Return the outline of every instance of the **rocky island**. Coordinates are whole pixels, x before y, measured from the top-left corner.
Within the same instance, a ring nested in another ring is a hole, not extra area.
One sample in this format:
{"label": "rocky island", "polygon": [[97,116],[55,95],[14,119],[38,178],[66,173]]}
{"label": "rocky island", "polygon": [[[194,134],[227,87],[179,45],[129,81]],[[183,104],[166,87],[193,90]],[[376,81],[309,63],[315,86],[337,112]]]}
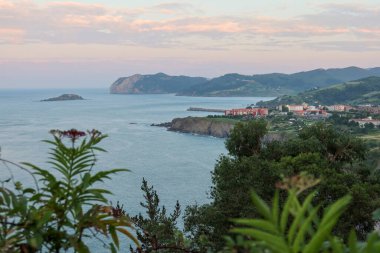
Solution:
{"label": "rocky island", "polygon": [[40,101],[42,102],[59,101],[77,100],[84,100],[81,96],[74,94],[63,94],[63,95],[56,97],[45,99]]}

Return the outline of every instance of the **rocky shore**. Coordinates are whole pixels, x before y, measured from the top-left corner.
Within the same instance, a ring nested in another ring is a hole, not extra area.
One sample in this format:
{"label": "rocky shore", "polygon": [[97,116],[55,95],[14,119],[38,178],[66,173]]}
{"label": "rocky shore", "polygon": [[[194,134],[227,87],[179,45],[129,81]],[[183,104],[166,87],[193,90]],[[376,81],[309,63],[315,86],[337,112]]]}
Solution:
{"label": "rocky shore", "polygon": [[209,118],[201,117],[187,117],[185,118],[176,118],[169,122],[158,124],[152,124],[152,126],[166,127],[169,131],[173,131],[177,132],[197,134],[217,137],[224,138],[228,137],[229,134],[235,123],[225,121],[218,119]]}
{"label": "rocky shore", "polygon": [[[229,121],[218,118],[196,117],[188,117],[184,118],[176,118],[169,122],[162,123],[158,124],[153,124],[150,126],[165,127],[169,131],[195,134],[204,135],[222,138],[227,138],[231,131],[237,121]],[[263,142],[282,141],[287,139],[290,137],[283,133],[270,132],[263,138]]]}

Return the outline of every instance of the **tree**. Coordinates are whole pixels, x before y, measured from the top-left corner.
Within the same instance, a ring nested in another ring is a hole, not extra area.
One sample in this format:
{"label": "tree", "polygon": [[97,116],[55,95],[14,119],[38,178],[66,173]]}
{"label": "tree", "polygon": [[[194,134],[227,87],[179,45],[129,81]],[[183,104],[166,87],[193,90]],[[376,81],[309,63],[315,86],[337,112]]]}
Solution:
{"label": "tree", "polygon": [[366,152],[366,148],[363,141],[350,135],[349,133],[345,133],[339,132],[331,125],[327,125],[320,122],[313,125],[309,127],[305,128],[299,133],[299,137],[303,140],[314,139],[318,140],[322,148],[321,152],[327,159],[331,161],[342,162],[347,162],[351,163],[357,160],[364,160]]}
{"label": "tree", "polygon": [[160,201],[156,191],[154,190],[153,186],[149,187],[147,181],[143,178],[141,189],[144,193],[145,202],[140,204],[146,211],[146,216],[140,214],[131,218],[137,229],[136,233],[138,239],[141,243],[141,247],[136,249],[131,246],[131,252],[140,252],[149,253],[158,252],[162,253],[179,252],[192,252],[187,247],[186,242],[182,233],[177,227],[177,220],[180,216],[181,212],[179,203],[177,202],[172,213],[168,215],[165,206],[159,207]]}
{"label": "tree", "polygon": [[[247,205],[252,190],[258,193],[265,202],[270,202],[274,192],[275,183],[283,176],[289,177],[305,172],[323,179],[321,184],[317,185],[317,193],[313,200],[325,207],[347,194],[353,196],[349,208],[353,210],[342,215],[341,221],[334,229],[334,233],[343,237],[347,237],[351,229],[355,228],[359,238],[365,238],[367,233],[371,231],[375,223],[371,217],[371,213],[380,206],[380,186],[378,176],[372,172],[371,168],[364,165],[367,149],[362,141],[345,132],[338,131],[332,126],[321,123],[306,127],[294,138],[266,143],[262,142],[262,137],[267,131],[265,122],[246,122],[233,129],[229,138],[226,142],[226,146],[229,151],[229,155],[220,157],[212,173],[212,179],[213,185],[210,192],[211,203],[207,205],[187,207],[185,214],[185,228],[192,236],[195,241],[202,240],[196,246],[212,249],[210,251],[217,251],[223,248],[225,233],[234,225],[229,219],[243,217],[257,217],[258,213],[255,207]],[[280,201],[284,200],[282,195]]]}
{"label": "tree", "polygon": [[226,147],[231,155],[238,157],[247,156],[251,156],[260,152],[262,145],[262,139],[268,131],[267,127],[268,123],[264,120],[253,120],[245,123],[241,122],[237,123],[234,128],[226,142]]}

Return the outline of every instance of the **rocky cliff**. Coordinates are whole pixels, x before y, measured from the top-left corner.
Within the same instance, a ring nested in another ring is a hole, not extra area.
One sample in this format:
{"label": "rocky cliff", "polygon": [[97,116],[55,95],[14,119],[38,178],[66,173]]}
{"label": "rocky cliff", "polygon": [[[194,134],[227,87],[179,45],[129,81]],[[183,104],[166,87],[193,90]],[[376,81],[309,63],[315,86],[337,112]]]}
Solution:
{"label": "rocky cliff", "polygon": [[227,137],[234,125],[234,121],[225,121],[218,119],[209,118],[201,117],[188,117],[184,118],[176,118],[171,121],[173,122],[164,123],[156,125],[152,124],[155,126],[159,126],[166,127],[170,131],[206,135],[223,138]]}
{"label": "rocky cliff", "polygon": [[[187,117],[185,118],[176,118],[169,122],[158,124],[152,124],[152,126],[165,127],[170,131],[195,134],[212,136],[216,137],[225,138],[229,136],[230,132],[238,121],[239,120],[234,120],[218,118],[196,117]],[[281,141],[290,137],[286,133],[278,132],[270,132],[261,140],[265,143],[273,141]]]}
{"label": "rocky cliff", "polygon": [[205,82],[208,79],[200,77],[176,76],[170,76],[163,73],[159,73],[152,75],[142,75],[138,74],[127,77],[120,78],[113,83],[110,88],[110,94],[158,94],[173,93],[177,93],[192,86]]}

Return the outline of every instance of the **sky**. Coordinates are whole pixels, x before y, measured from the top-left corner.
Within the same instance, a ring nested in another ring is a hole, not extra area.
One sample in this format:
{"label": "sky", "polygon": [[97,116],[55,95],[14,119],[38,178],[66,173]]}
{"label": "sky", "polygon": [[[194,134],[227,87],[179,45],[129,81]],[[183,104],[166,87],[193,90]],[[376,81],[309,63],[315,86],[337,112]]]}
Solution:
{"label": "sky", "polygon": [[352,66],[367,68],[380,66],[380,0],[341,1],[337,0],[264,0],[175,0],[171,1],[151,0],[104,0],[92,1],[0,0],[0,88],[90,88],[106,88],[119,77],[132,75],[137,73],[148,74],[163,72],[172,75],[182,75],[214,77],[229,73],[254,74],[278,72],[291,73],[319,68],[332,68]]}

